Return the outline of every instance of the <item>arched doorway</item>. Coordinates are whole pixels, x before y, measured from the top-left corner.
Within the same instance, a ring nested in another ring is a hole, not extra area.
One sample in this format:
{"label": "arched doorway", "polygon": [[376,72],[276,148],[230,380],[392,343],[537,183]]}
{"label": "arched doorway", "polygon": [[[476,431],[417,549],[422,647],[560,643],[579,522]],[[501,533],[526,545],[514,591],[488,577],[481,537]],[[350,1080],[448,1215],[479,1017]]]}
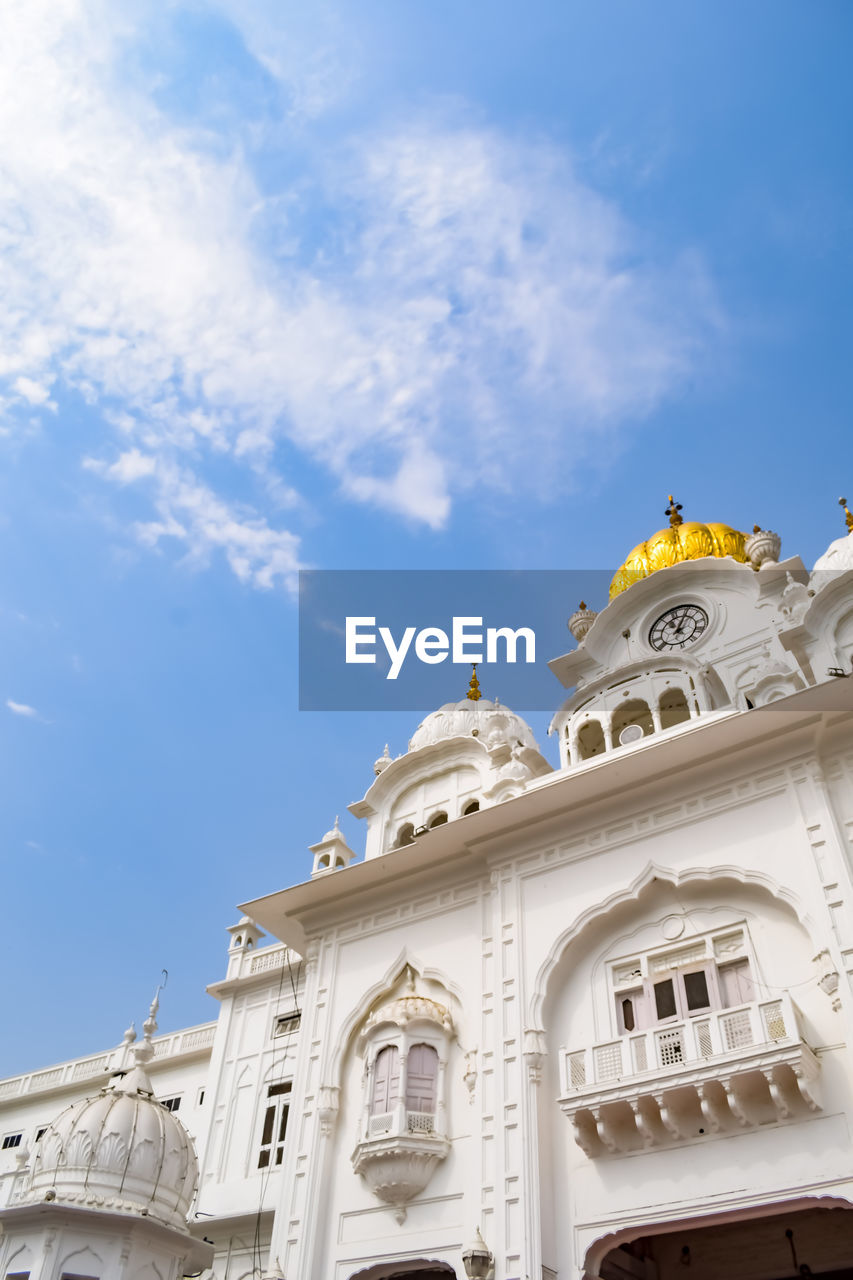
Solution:
{"label": "arched doorway", "polygon": [[354,1273],[350,1280],[456,1280],[457,1272],[448,1264],[437,1260],[419,1259],[409,1259],[411,1260],[380,1263]]}
{"label": "arched doorway", "polygon": [[613,1233],[609,1243],[600,1241],[588,1251],[585,1272],[586,1280],[686,1280],[766,1280],[786,1280],[803,1275],[828,1280],[853,1280],[853,1205],[822,1206],[802,1199],[790,1204],[775,1204],[738,1215],[714,1215],[682,1223],[671,1222]]}

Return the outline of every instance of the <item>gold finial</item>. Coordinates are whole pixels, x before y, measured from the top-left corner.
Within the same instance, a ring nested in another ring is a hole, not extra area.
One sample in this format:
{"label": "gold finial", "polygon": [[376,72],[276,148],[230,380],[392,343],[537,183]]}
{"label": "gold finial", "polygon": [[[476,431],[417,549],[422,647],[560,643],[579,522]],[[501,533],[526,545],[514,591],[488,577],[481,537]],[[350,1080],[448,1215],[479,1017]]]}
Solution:
{"label": "gold finial", "polygon": [[682,524],[683,522],[680,512],[682,509],[682,504],[676,503],[672,495],[668,495],[670,506],[666,509],[665,514],[669,517],[670,525],[674,528]]}
{"label": "gold finial", "polygon": [[846,525],[849,532],[853,532],[853,515],[847,506],[847,499],[841,496],[838,500],[840,506],[844,509]]}
{"label": "gold finial", "polygon": [[473,664],[471,677],[467,694],[467,699],[475,702],[481,699],[481,695],[479,683],[477,676],[477,665]]}
{"label": "gold finial", "polygon": [[581,611],[585,611],[587,607],[586,603],[582,600],[579,604],[578,608],[580,612]]}

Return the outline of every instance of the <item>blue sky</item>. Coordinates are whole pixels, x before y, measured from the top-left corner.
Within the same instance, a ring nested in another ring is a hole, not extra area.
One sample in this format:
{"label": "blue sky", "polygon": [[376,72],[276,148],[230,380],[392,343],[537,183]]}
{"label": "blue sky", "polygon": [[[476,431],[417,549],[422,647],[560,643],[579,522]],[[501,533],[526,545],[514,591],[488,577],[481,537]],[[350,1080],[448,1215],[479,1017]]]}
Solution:
{"label": "blue sky", "polygon": [[[163,966],[171,973],[160,1020],[166,1029],[215,1016],[202,986],[220,976],[235,903],[303,878],[311,868],[307,850],[339,813],[356,850],[362,835],[344,807],[363,793],[385,741],[403,751],[417,716],[297,712],[295,575],[299,568],[614,568],[635,543],[661,526],[669,491],[693,518],[770,526],[809,564],[843,528],[834,499],[853,484],[850,450],[851,148],[851,7],[844,1],[751,0],[742,6],[635,0],[501,2],[181,3],[13,0],[2,41],[0,332],[0,636],[2,644],[0,859],[6,982],[2,1074],[111,1045],[142,1014]],[[531,717],[541,741],[549,717]]]}

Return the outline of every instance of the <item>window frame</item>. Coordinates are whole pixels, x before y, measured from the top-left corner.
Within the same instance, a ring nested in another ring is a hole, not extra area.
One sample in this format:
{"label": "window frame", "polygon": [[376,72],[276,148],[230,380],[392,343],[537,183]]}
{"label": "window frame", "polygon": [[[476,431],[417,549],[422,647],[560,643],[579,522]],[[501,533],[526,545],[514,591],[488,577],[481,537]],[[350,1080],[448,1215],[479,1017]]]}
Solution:
{"label": "window frame", "polygon": [[[428,1019],[418,1019],[406,1025],[389,1024],[376,1028],[364,1049],[364,1095],[362,1127],[362,1141],[415,1132],[442,1133],[446,1124],[446,1074],[449,1052],[449,1037],[445,1029]],[[431,1112],[409,1107],[410,1094],[408,1076],[410,1056],[413,1050],[422,1046],[434,1053],[435,1070],[433,1095],[434,1104]],[[375,1104],[375,1081],[377,1065],[383,1051],[396,1050],[397,1089],[388,1111],[379,1111]],[[430,1125],[424,1120],[428,1116],[432,1117]],[[401,1084],[405,1074],[405,1091]],[[382,1127],[378,1122],[384,1120],[386,1124]]]}
{"label": "window frame", "polygon": [[[273,1172],[282,1168],[287,1137],[289,1114],[292,1099],[293,1081],[293,1078],[265,1083],[266,1091],[260,1111],[255,1169],[260,1172]],[[269,1138],[265,1137],[269,1128]]]}
{"label": "window frame", "polygon": [[[684,1022],[726,1008],[735,1008],[756,999],[756,968],[746,920],[725,927],[608,962],[611,1009],[617,1035],[624,1036]],[[725,979],[725,971],[732,971],[738,965],[746,971],[741,978],[752,988],[751,999],[730,1002]],[[685,979],[699,973],[704,975],[708,1002],[691,1008],[691,997]],[[673,1012],[661,1015],[656,989],[666,983],[672,983]],[[677,960],[688,951],[692,953],[680,965]],[[701,956],[695,954],[700,945],[704,949]],[[631,1004],[630,1010],[625,1010],[628,1000]],[[666,967],[666,960],[674,962]]]}

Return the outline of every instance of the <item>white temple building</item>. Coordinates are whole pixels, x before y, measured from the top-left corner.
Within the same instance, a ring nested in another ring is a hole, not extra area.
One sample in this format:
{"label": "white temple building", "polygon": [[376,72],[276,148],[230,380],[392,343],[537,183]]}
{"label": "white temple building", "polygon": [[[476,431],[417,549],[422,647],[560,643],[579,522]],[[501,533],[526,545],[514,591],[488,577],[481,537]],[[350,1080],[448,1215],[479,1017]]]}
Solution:
{"label": "white temple building", "polygon": [[671,499],[668,526],[630,553],[598,615],[582,604],[568,622],[575,647],[549,664],[565,693],[550,727],[559,740],[559,767],[551,768],[522,718],[480,694],[475,674],[468,697],[427,715],[402,757],[380,756],[365,794],[349,811],[366,823],[363,859],[348,847],[337,823],[311,850],[314,868],[306,882],[245,904],[230,934],[226,974],[209,988],[221,1004],[217,1021],[158,1037],[155,1001],[139,1042],[132,1028],[117,1048],[0,1082],[0,1280],[388,1280],[493,1277],[497,1280],[774,1280],[801,1275],[853,1280],[853,520],[810,572],[796,556],[782,560],[776,533],[686,522]]}

